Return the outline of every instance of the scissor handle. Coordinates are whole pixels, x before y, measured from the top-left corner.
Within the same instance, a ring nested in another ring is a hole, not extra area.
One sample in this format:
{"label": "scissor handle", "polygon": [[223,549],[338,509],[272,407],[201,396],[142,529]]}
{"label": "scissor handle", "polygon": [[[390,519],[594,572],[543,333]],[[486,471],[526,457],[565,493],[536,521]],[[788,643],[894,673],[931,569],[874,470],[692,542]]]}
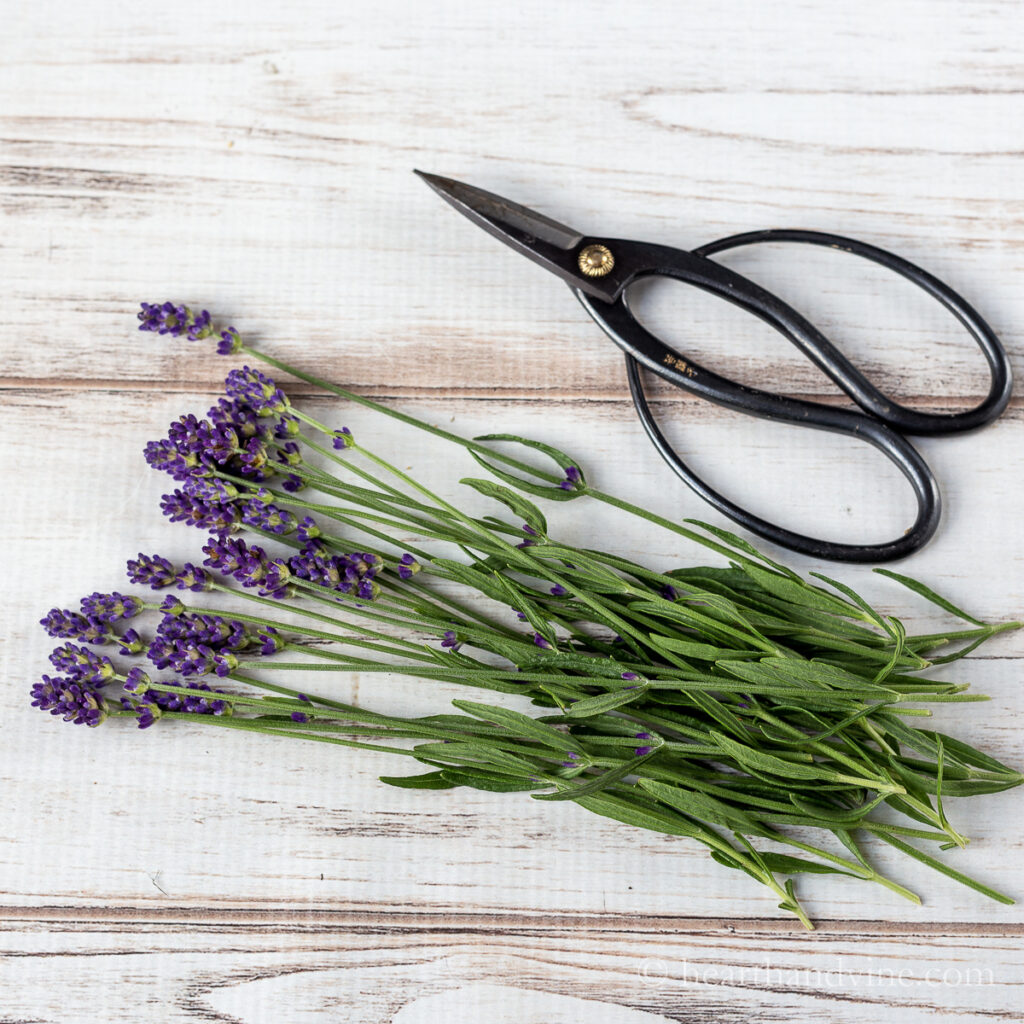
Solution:
{"label": "scissor handle", "polygon": [[861,241],[828,233],[799,229],[770,229],[733,235],[694,249],[695,255],[706,256],[747,245],[775,242],[793,242],[833,248],[865,259],[887,268],[923,290],[953,314],[966,329],[984,355],[990,371],[990,384],[987,396],[976,407],[957,413],[924,413],[899,404],[882,393],[869,381],[817,329],[803,321],[803,327],[811,326],[811,330],[805,338],[799,332],[791,339],[803,351],[861,407],[896,430],[914,435],[939,435],[973,430],[994,420],[1005,410],[1012,393],[1012,373],[1006,353],[997,335],[966,299],[946,284],[918,266],[888,251]]}
{"label": "scissor handle", "polygon": [[[741,507],[710,486],[681,459],[662,433],[646,401],[637,360],[627,352],[625,356],[628,380],[634,404],[643,427],[657,450],[669,466],[693,491],[723,514],[755,534],[786,548],[814,557],[836,561],[879,563],[903,558],[922,547],[933,536],[941,517],[941,498],[937,482],[927,465],[910,443],[884,426],[858,414],[834,409],[861,422],[843,430],[836,424],[823,428],[860,437],[877,447],[897,466],[910,483],[917,503],[917,514],[914,524],[906,533],[891,541],[879,544],[857,545],[840,543],[809,537],[770,522]],[[824,426],[820,423],[807,421],[807,426]]]}
{"label": "scissor handle", "polygon": [[[614,303],[596,299],[574,288],[577,298],[606,334],[625,352],[632,394],[641,422],[658,451],[679,477],[720,512],[762,537],[801,553],[833,560],[857,562],[883,562],[905,557],[925,544],[935,532],[941,515],[941,499],[935,477],[914,447],[877,417],[800,399],[789,398],[736,383],[689,360],[654,336],[630,313],[624,291]],[[849,435],[870,442],[896,465],[911,484],[918,505],[916,521],[905,534],[887,543],[863,545],[842,544],[809,537],[771,523],[739,507],[706,484],[680,459],[660,431],[647,404],[634,360],[676,385],[716,403],[752,415]],[[635,270],[633,278],[655,274],[666,275],[707,290],[758,316],[804,350],[846,391],[845,368],[860,376],[816,328],[780,299],[753,282],[701,255],[667,247],[618,240],[607,242],[617,260],[621,257]]]}

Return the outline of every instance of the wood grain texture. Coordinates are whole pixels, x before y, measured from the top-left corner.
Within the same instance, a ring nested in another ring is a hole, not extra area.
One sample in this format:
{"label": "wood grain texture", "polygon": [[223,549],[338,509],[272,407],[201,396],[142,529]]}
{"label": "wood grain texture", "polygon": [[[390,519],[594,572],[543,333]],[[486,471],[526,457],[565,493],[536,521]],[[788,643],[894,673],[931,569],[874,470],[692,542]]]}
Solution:
{"label": "wood grain texture", "polygon": [[[1024,114],[1024,10],[1012,0],[835,4],[522,3],[507,11],[486,3],[233,5],[48,1],[6,10],[0,49],[0,377],[5,523],[0,715],[0,1022],[540,1021],[785,1021],[813,1016],[846,1022],[1019,1019],[1023,916],[876,850],[877,862],[927,898],[920,909],[842,879],[801,881],[819,932],[808,937],[764,899],[686,844],[517,796],[409,792],[383,788],[375,777],[404,769],[382,757],[199,731],[72,730],[41,718],[24,699],[50,648],[35,622],[47,608],[120,583],[124,558],[140,550],[194,555],[199,537],[156,516],[164,483],[144,468],[139,449],[181,411],[204,411],[228,365],[203,348],[134,333],[135,302],[173,296],[212,309],[283,358],[467,434],[499,429],[540,437],[578,454],[592,481],[670,516],[711,516],[660,464],[630,412],[621,359],[558,283],[461,220],[409,173],[413,166],[465,178],[589,231],[687,246],[753,227],[802,226],[858,236],[908,256],[964,292],[1001,334],[1019,372],[1024,318],[1024,150],[1015,131]],[[913,501],[882,457],[854,442],[737,417],[654,386],[657,407],[681,450],[716,487],[789,526],[858,541],[884,540],[909,524]],[[722,257],[805,311],[891,395],[918,408],[961,408],[984,393],[985,367],[957,324],[908,286],[845,255],[772,245]],[[1021,617],[1024,606],[1024,409],[1018,397],[1000,423],[974,436],[920,443],[943,485],[947,514],[935,541],[905,567],[981,617]],[[719,302],[663,284],[636,297],[646,322],[688,354],[748,384],[839,403],[832,386],[769,329]],[[1018,765],[1024,637],[1008,634],[947,674],[970,680],[993,701],[937,715],[955,733]],[[952,806],[971,843],[956,865],[1021,898],[1023,797],[1017,791]],[[297,388],[318,414],[346,424],[450,495],[473,465],[415,434]],[[700,551],[596,508],[550,510],[556,533],[667,566],[703,560]],[[388,710],[430,711],[461,694],[457,687],[351,675],[331,679],[335,693]],[[840,575],[917,629],[940,628],[945,618],[859,566]]]}

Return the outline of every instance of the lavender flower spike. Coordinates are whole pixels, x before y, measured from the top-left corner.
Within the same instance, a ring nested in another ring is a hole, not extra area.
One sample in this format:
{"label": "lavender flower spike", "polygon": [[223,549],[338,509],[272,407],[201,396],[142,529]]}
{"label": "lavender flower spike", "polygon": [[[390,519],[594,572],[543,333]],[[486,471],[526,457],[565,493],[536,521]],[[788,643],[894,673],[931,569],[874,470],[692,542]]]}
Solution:
{"label": "lavender flower spike", "polygon": [[127,564],[127,572],[130,582],[139,585],[146,585],[153,589],[160,589],[173,585],[176,581],[176,571],[168,560],[159,555],[147,556],[140,552],[137,559],[129,560]]}
{"label": "lavender flower spike", "polygon": [[259,371],[246,366],[229,372],[225,382],[225,390],[228,397],[237,399],[245,403],[260,416],[278,415],[288,410],[289,402],[285,395],[271,378]]}
{"label": "lavender flower spike", "polygon": [[187,307],[169,302],[161,304],[142,302],[140,311],[137,315],[140,322],[139,330],[156,332],[161,335],[185,336],[190,340],[198,340],[206,338],[213,334],[210,314],[204,310],[197,314]]}

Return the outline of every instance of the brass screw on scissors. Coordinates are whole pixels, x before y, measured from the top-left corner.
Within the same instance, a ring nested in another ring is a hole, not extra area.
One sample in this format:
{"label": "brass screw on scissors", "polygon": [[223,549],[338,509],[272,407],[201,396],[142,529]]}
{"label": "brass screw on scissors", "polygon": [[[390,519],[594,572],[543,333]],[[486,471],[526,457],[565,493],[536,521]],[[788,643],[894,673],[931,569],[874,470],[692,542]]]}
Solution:
{"label": "brass screw on scissors", "polygon": [[589,277],[603,277],[613,269],[615,261],[612,252],[606,246],[599,244],[591,244],[582,249],[578,258],[578,264],[581,271]]}

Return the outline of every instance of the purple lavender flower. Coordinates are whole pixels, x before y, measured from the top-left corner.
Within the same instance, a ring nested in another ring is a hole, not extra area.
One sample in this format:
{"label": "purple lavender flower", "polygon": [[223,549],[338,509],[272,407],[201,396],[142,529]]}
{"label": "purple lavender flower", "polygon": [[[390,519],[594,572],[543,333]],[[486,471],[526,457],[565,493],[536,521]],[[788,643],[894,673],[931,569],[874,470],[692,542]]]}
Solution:
{"label": "purple lavender flower", "polygon": [[214,425],[233,431],[238,437],[247,439],[256,436],[265,436],[268,425],[260,420],[255,411],[243,401],[235,398],[220,398],[217,404],[208,410],[207,417]]}
{"label": "purple lavender flower", "polygon": [[199,458],[193,453],[181,453],[169,439],[148,442],[144,450],[144,457],[148,465],[160,471],[167,472],[177,481],[187,480],[199,466]]}
{"label": "purple lavender flower", "polygon": [[296,531],[297,526],[296,517],[290,512],[262,500],[258,497],[254,497],[241,506],[241,520],[245,525],[279,535],[287,535]]}
{"label": "purple lavender flower", "polygon": [[167,595],[160,605],[160,610],[169,616],[180,616],[186,611],[185,606],[175,595]]}
{"label": "purple lavender flower", "polygon": [[262,586],[258,593],[262,596],[268,596],[277,599],[282,599],[289,595],[291,576],[291,571],[287,561],[283,559],[272,559],[265,564],[265,570],[262,580]]}
{"label": "purple lavender flower", "polygon": [[187,335],[188,339],[193,341],[203,339],[213,334],[211,321],[211,317],[208,311],[204,310],[192,318],[187,330]]}
{"label": "purple lavender flower", "polygon": [[[146,684],[134,689],[132,698],[122,698],[122,706],[127,710],[136,711],[139,717],[139,728],[146,728],[164,712],[174,712],[217,715],[230,714],[231,709],[227,702],[218,698],[211,699],[200,694],[221,694],[225,691],[213,690],[208,684],[193,682],[183,684],[190,690],[196,691],[195,695],[172,693],[159,690],[160,682],[150,683],[147,676]],[[168,681],[162,685],[181,685],[176,681]]]}
{"label": "purple lavender flower", "polygon": [[172,493],[161,498],[161,511],[173,522],[183,522],[189,525],[216,533],[226,533],[237,528],[240,518],[238,510],[231,504],[223,504],[205,501],[186,490],[176,490]]}
{"label": "purple lavender flower", "polygon": [[304,713],[296,711],[291,713],[291,720],[297,723],[305,723],[309,721],[309,716]]}
{"label": "purple lavender flower", "polygon": [[170,424],[167,434],[167,439],[180,454],[188,453],[199,454],[205,447],[201,421],[193,414],[184,414]]}
{"label": "purple lavender flower", "polygon": [[557,584],[550,588],[550,593],[555,596],[565,596],[568,592],[564,586]]}
{"label": "purple lavender flower", "polygon": [[306,516],[296,524],[296,536],[299,541],[306,543],[320,536],[321,531],[311,516]]}
{"label": "purple lavender flower", "polygon": [[285,466],[293,467],[301,465],[304,461],[298,444],[292,441],[287,441],[277,446],[274,456],[275,460]]}
{"label": "purple lavender flower", "polygon": [[107,631],[104,622],[94,617],[90,617],[65,609],[52,608],[40,623],[51,637],[65,639],[86,639],[86,634],[98,630],[105,635]]}
{"label": "purple lavender flower", "polygon": [[96,689],[86,683],[80,683],[60,677],[53,678],[43,674],[40,682],[34,684],[31,691],[32,705],[55,715],[63,717],[64,721],[95,727],[102,723],[107,716],[107,705]]}
{"label": "purple lavender flower", "polygon": [[141,667],[135,666],[125,676],[124,690],[131,693],[141,694],[144,693],[151,683],[151,679]]}
{"label": "purple lavender flower", "polygon": [[205,644],[189,645],[179,640],[168,640],[163,637],[155,637],[147,654],[158,670],[170,668],[184,676],[215,674],[222,677],[228,675],[238,664],[238,659],[228,651],[214,649]]}
{"label": "purple lavender flower", "polygon": [[145,729],[151,726],[161,714],[160,709],[153,705],[140,704],[136,705],[127,699],[122,699],[122,706],[127,710],[135,710],[137,713],[137,723],[139,729]]}
{"label": "purple lavender flower", "polygon": [[580,470],[574,465],[570,465],[564,469],[565,479],[559,483],[559,487],[564,490],[573,490],[578,489],[582,482]]}
{"label": "purple lavender flower", "polygon": [[634,754],[638,757],[643,756],[650,753],[654,748],[653,746],[646,745],[648,746],[640,746],[634,749]]}
{"label": "purple lavender flower", "polygon": [[397,568],[398,574],[401,579],[410,579],[413,575],[421,570],[421,565],[411,553],[404,553],[399,560]]}
{"label": "purple lavender flower", "polygon": [[457,636],[456,632],[452,630],[448,630],[443,633],[440,647],[449,649],[455,652],[459,650],[462,645]]}
{"label": "purple lavender flower", "polygon": [[142,302],[137,317],[140,322],[139,330],[156,332],[162,335],[185,336],[190,340],[200,340],[209,337],[213,332],[210,314],[204,310],[197,314],[187,307],[169,302],[159,304]]}
{"label": "purple lavender flower", "polygon": [[631,681],[635,681],[640,678],[637,673],[629,671],[621,673],[621,679]]}
{"label": "purple lavender flower", "polygon": [[209,503],[229,503],[239,496],[239,490],[231,483],[214,476],[193,476],[183,483],[182,490],[191,497]]}
{"label": "purple lavender flower", "polygon": [[70,643],[66,643],[52,652],[49,657],[51,664],[60,672],[64,673],[71,682],[95,684],[100,687],[114,675],[114,666],[108,657],[98,655],[88,649]]}
{"label": "purple lavender flower", "polygon": [[206,645],[219,650],[240,651],[250,646],[254,641],[242,623],[234,620],[226,620],[218,616],[196,613],[185,613],[180,615],[166,614],[155,631],[157,636],[169,641],[178,641],[193,645]]}
{"label": "purple lavender flower", "polygon": [[127,573],[130,582],[137,585],[145,585],[153,589],[159,589],[173,585],[176,580],[176,572],[168,560],[159,555],[147,556],[140,552],[137,559],[129,560],[127,564]]}
{"label": "purple lavender flower", "polygon": [[566,754],[567,760],[562,762],[562,766],[570,768],[578,766],[574,763],[579,760],[579,755],[573,751],[567,751]]}
{"label": "purple lavender flower", "polygon": [[191,563],[185,563],[182,569],[176,574],[175,583],[177,590],[189,590],[193,592],[201,592],[211,589],[211,581],[207,572]]}
{"label": "purple lavender flower", "polygon": [[347,427],[343,427],[339,430],[334,432],[333,439],[333,448],[337,450],[345,450],[353,446],[355,442],[351,430]]}
{"label": "purple lavender flower", "polygon": [[[270,452],[265,443],[258,438],[254,437],[245,442],[240,458],[240,470],[243,475],[250,476],[260,481],[266,478],[268,464],[270,460]],[[273,467],[270,467],[269,472],[273,472]]]}
{"label": "purple lavender flower", "polygon": [[119,654],[126,656],[131,656],[139,654],[145,649],[146,645],[135,629],[127,629],[125,633],[116,638],[115,641],[119,646]]}
{"label": "purple lavender flower", "polygon": [[234,576],[236,572],[241,571],[249,558],[249,548],[245,541],[240,538],[228,537],[211,537],[202,550],[207,556],[203,564],[228,576]]}
{"label": "purple lavender flower", "polygon": [[674,602],[678,599],[678,592],[672,585],[664,585],[660,591],[660,595],[666,600]]}
{"label": "purple lavender flower", "polygon": [[242,348],[242,340],[238,331],[232,326],[230,326],[221,332],[219,341],[217,347],[217,352],[222,355],[229,355],[237,353]]}
{"label": "purple lavender flower", "polygon": [[333,555],[321,541],[313,540],[288,561],[288,566],[295,577],[344,594],[354,594],[363,600],[372,601],[379,595],[380,589],[374,580],[381,567],[381,560],[373,553],[357,552],[346,555]]}
{"label": "purple lavender flower", "polygon": [[204,465],[215,463],[220,466],[228,463],[237,453],[240,443],[238,432],[228,423],[215,423],[209,419],[198,420],[193,414],[188,414],[171,424],[168,433],[167,441],[182,457],[193,456]]}
{"label": "purple lavender flower", "polygon": [[83,615],[94,618],[105,623],[111,623],[119,619],[128,619],[134,617],[142,610],[143,602],[136,597],[123,595],[117,592],[106,594],[95,592],[81,600],[81,610]]}
{"label": "purple lavender flower", "polygon": [[550,649],[551,645],[549,641],[538,632],[533,632],[532,637],[533,643],[537,646],[543,649]]}
{"label": "purple lavender flower", "polygon": [[229,398],[235,398],[245,403],[260,416],[277,415],[286,412],[289,407],[288,399],[272,379],[258,370],[246,366],[230,371],[225,382],[225,392]]}
{"label": "purple lavender flower", "polygon": [[268,656],[275,654],[285,646],[286,642],[273,627],[260,627],[253,635],[255,642],[259,644],[259,650],[261,655]]}

